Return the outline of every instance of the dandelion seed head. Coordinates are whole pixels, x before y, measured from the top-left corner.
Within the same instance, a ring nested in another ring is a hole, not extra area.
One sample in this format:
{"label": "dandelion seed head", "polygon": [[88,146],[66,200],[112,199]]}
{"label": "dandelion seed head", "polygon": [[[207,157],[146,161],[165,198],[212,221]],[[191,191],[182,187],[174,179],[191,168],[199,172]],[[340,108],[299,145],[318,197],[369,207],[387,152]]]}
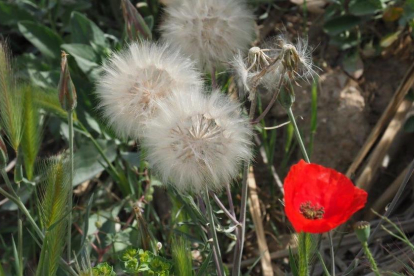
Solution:
{"label": "dandelion seed head", "polygon": [[136,43],[132,44],[125,50],[119,53],[115,53],[107,64],[103,66],[104,74],[98,82],[96,92],[100,101],[100,107],[103,112],[103,115],[113,129],[121,136],[137,139],[141,136],[147,120],[155,115],[157,111],[157,101],[166,97],[170,94],[172,89],[181,89],[184,91],[192,91],[186,87],[192,87],[196,90],[202,88],[202,82],[200,74],[195,68],[194,64],[190,59],[183,57],[178,51],[170,49],[168,45],[154,44],[148,42],[144,42],[140,44]]}
{"label": "dandelion seed head", "polygon": [[233,55],[238,49],[242,50],[246,49],[253,39],[254,35],[254,16],[242,0],[183,0],[178,2],[165,8],[166,17],[161,27],[162,35],[163,39],[175,46],[180,48],[187,54],[197,61],[200,67],[205,69],[214,66],[219,66],[222,62],[226,62],[230,61]]}
{"label": "dandelion seed head", "polygon": [[295,44],[288,40],[285,35],[280,35],[272,42],[273,46],[268,45],[269,47],[273,47],[272,52],[268,54],[273,58],[279,57],[279,61],[275,63],[261,81],[268,91],[273,92],[278,88],[281,78],[287,75],[289,81],[294,81],[301,80],[308,81],[317,75],[315,69],[320,69],[313,64],[312,55],[312,49],[310,48],[306,39],[299,38]]}
{"label": "dandelion seed head", "polygon": [[252,157],[250,143],[251,131],[248,119],[240,114],[240,105],[217,91],[208,96],[201,93],[182,93],[182,91],[175,91],[168,99],[159,103],[160,113],[148,123],[147,130],[144,135],[143,144],[148,151],[148,160],[153,169],[158,173],[165,183],[172,183],[179,191],[200,193],[205,190],[206,186],[211,190],[219,190],[232,180],[238,174],[240,165],[243,160],[248,160]]}

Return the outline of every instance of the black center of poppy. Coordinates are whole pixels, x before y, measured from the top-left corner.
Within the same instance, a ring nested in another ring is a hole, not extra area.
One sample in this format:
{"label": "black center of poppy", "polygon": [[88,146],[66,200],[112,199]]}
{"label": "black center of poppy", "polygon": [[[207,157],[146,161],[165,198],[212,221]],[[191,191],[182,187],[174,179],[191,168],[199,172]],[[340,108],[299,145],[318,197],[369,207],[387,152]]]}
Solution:
{"label": "black center of poppy", "polygon": [[316,206],[312,205],[310,201],[308,201],[306,202],[301,204],[299,210],[302,215],[307,219],[313,220],[322,219],[325,212],[323,207]]}

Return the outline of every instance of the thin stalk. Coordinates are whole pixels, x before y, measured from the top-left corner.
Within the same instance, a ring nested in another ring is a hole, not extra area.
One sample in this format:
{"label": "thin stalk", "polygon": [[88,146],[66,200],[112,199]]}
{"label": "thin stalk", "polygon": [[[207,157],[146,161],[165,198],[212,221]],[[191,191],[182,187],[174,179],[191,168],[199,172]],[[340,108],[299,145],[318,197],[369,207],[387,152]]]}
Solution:
{"label": "thin stalk", "polygon": [[371,268],[373,272],[374,272],[376,276],[380,276],[380,274],[375,260],[368,246],[368,243],[366,242],[365,241],[362,245],[364,252],[371,265]]}
{"label": "thin stalk", "polygon": [[234,206],[231,192],[230,187],[230,186],[227,182],[226,189],[226,194],[228,199],[229,205],[229,210],[231,214],[234,218],[236,218]]}
{"label": "thin stalk", "polygon": [[70,165],[69,180],[70,184],[68,204],[68,209],[69,213],[68,217],[68,221],[67,244],[67,259],[70,264],[71,256],[71,240],[72,218],[72,211],[73,205],[72,207],[73,201],[73,185],[74,163],[74,145],[73,116],[73,112],[71,109],[68,113],[69,136],[69,159]]}
{"label": "thin stalk", "polygon": [[260,114],[258,118],[253,121],[252,124],[256,124],[260,122],[267,114],[271,109],[273,105],[276,101],[282,86],[285,72],[284,70],[281,75],[280,79],[278,83],[276,91],[274,93],[272,98],[267,106],[264,111]]}
{"label": "thin stalk", "polygon": [[22,221],[20,217],[18,220],[18,255],[19,261],[19,275],[22,276],[23,276],[23,238],[23,232]]}
{"label": "thin stalk", "polygon": [[331,231],[329,231],[328,234],[328,236],[330,244],[331,257],[332,261],[331,263],[332,267],[332,276],[335,276],[335,261],[334,248],[332,236]]}
{"label": "thin stalk", "polygon": [[212,87],[213,89],[217,89],[218,88],[216,76],[216,70],[215,66],[212,66],[211,69],[211,81]]}
{"label": "thin stalk", "polygon": [[[248,173],[250,165],[250,161],[246,161],[244,165],[243,173],[242,186],[242,192],[240,214],[239,221],[241,225],[241,229],[237,232],[237,239],[234,254],[234,260],[232,274],[234,276],[241,276],[241,262],[244,244],[245,237],[246,215],[247,204],[248,190],[248,182],[247,184]],[[257,97],[255,89],[251,92],[255,94],[250,106],[249,116],[250,122],[254,117],[257,105]]]}
{"label": "thin stalk", "polygon": [[[306,244],[310,234],[308,233],[300,233],[299,236],[299,242],[302,253],[303,254],[299,254],[299,275],[302,276],[308,276],[309,274],[309,252],[307,252],[307,244]],[[308,156],[307,151],[304,145],[299,129],[297,125],[296,120],[291,107],[290,107],[286,109],[290,121],[291,121],[294,128],[295,135],[300,147],[302,154],[304,158],[307,163],[310,163],[310,160]]]}
{"label": "thin stalk", "polygon": [[0,192],[10,200],[13,201],[26,216],[30,223],[33,227],[38,235],[43,239],[44,237],[43,233],[37,225],[36,223],[25,206],[21,201],[19,197],[13,189],[11,183],[7,174],[5,170],[3,170],[5,169],[1,170],[1,174],[6,184],[11,191],[11,194],[10,194],[6,192],[2,189],[0,189]]}
{"label": "thin stalk", "polygon": [[301,232],[299,235],[299,276],[308,276],[309,274],[309,266],[308,268],[309,261],[307,249],[307,242],[309,233]]}
{"label": "thin stalk", "polygon": [[213,199],[220,208],[229,219],[236,225],[240,225],[240,224],[237,220],[224,205],[220,200],[216,194],[212,192],[210,192],[210,194],[213,198]]}
{"label": "thin stalk", "polygon": [[307,151],[304,145],[299,129],[296,123],[296,121],[292,111],[291,107],[287,109],[287,114],[288,112],[289,119],[292,123],[294,127],[295,135],[299,144],[302,154],[305,159],[306,163],[310,163],[310,160],[308,156]]}
{"label": "thin stalk", "polygon": [[218,276],[225,276],[224,271],[223,263],[222,261],[220,249],[217,236],[213,214],[213,213],[209,197],[208,189],[206,186],[206,192],[205,194],[206,198],[205,202],[209,219],[209,226],[213,241],[213,249],[214,251],[215,249],[218,260],[218,265],[217,270]]}

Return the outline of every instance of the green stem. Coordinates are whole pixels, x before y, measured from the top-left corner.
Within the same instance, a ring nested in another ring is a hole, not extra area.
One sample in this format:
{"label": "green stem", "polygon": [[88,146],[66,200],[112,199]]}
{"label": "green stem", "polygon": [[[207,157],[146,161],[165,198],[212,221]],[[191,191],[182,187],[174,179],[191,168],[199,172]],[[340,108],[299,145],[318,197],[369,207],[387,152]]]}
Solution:
{"label": "green stem", "polygon": [[68,115],[69,135],[69,155],[70,169],[69,178],[70,186],[68,198],[68,209],[69,213],[68,217],[68,221],[67,244],[67,259],[70,264],[71,256],[71,240],[72,218],[72,211],[73,205],[72,207],[73,201],[73,185],[74,163],[74,146],[73,117],[73,111],[71,110],[72,111],[68,111]]}
{"label": "green stem", "polygon": [[224,271],[224,269],[219,245],[214,221],[213,213],[212,209],[208,192],[208,188],[206,186],[206,192],[205,194],[206,198],[205,202],[209,219],[209,226],[213,241],[213,250],[217,251],[216,252],[216,255],[218,259],[218,265],[217,270],[218,276],[225,276]]}
{"label": "green stem", "polygon": [[380,274],[375,260],[372,255],[367,242],[363,242],[362,245],[364,252],[369,262],[370,262],[372,271],[374,272],[376,276],[380,276]]}
{"label": "green stem", "polygon": [[18,220],[18,245],[19,269],[19,275],[22,276],[23,276],[23,270],[24,272],[23,265],[23,236],[22,221],[20,217]]}
{"label": "green stem", "polygon": [[299,253],[298,251],[299,257],[299,276],[308,276],[309,274],[309,255],[307,251],[307,241],[310,237],[309,238],[310,233],[301,232],[299,235],[299,249],[298,247]]}
{"label": "green stem", "polygon": [[332,267],[332,276],[335,276],[335,261],[334,248],[332,236],[331,231],[329,231],[328,234],[328,236],[330,244],[331,257],[332,261],[331,263]]}
{"label": "green stem", "polygon": [[296,121],[292,111],[291,107],[287,109],[288,116],[294,127],[295,135],[299,144],[302,154],[305,159],[306,163],[310,163],[310,160],[308,156],[307,151],[304,145],[299,129],[296,123]]}
{"label": "green stem", "polygon": [[[309,252],[307,252],[307,240],[310,238],[309,233],[299,233],[299,250],[300,248],[299,255],[299,276],[309,276]],[[300,147],[303,156],[306,162],[310,164],[310,160],[308,156],[307,151],[305,147],[298,127],[294,115],[290,106],[287,110],[288,116],[294,128],[295,135]]]}

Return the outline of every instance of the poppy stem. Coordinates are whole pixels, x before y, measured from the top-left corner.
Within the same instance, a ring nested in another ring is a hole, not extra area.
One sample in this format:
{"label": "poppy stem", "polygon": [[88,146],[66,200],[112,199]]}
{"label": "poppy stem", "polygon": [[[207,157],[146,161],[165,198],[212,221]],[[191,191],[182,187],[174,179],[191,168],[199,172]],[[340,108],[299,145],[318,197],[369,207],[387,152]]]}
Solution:
{"label": "poppy stem", "polygon": [[300,147],[302,154],[304,158],[307,163],[310,163],[310,160],[308,156],[307,151],[304,144],[298,127],[296,123],[295,116],[293,115],[292,108],[290,107],[286,109],[289,119],[292,123],[294,127],[295,135]]}
{"label": "poppy stem", "polygon": [[362,245],[364,252],[367,258],[371,265],[371,268],[374,273],[376,276],[380,276],[380,274],[375,260],[368,246],[368,243],[366,242],[365,241]]}
{"label": "poppy stem", "polygon": [[299,271],[298,275],[301,276],[309,276],[309,257],[310,253],[308,249],[310,248],[309,243],[311,242],[311,238],[310,234],[305,232],[301,232],[299,235],[299,245],[298,249],[299,261]]}

